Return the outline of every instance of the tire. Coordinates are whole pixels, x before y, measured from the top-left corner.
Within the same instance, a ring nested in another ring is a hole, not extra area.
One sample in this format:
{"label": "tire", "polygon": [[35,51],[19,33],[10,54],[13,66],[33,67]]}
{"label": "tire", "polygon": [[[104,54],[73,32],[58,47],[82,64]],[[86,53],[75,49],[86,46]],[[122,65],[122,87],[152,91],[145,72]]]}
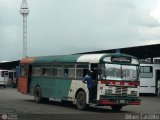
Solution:
{"label": "tire", "polygon": [[112,110],[115,111],[120,111],[121,110],[123,106],[121,105],[115,105],[111,106]]}
{"label": "tire", "polygon": [[79,91],[76,97],[76,103],[77,109],[81,110],[85,110],[88,106],[86,103],[86,95],[84,91],[80,91],[80,93]]}
{"label": "tire", "polygon": [[47,103],[49,102],[49,98],[42,97],[42,102]]}
{"label": "tire", "polygon": [[69,104],[73,103],[73,102],[65,100],[61,100],[61,103],[64,104]]}
{"label": "tire", "polygon": [[40,87],[35,87],[34,92],[34,99],[36,103],[41,103],[43,99],[41,96],[41,92]]}

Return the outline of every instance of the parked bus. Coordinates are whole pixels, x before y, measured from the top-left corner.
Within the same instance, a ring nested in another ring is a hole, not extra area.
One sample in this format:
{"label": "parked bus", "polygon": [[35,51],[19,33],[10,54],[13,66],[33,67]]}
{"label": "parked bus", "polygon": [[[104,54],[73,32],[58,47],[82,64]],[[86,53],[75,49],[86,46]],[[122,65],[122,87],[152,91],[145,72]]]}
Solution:
{"label": "parked bus", "polygon": [[15,71],[13,70],[0,70],[0,86],[4,86],[2,87],[8,86],[12,86],[15,81]]}
{"label": "parked bus", "polygon": [[[62,101],[69,101],[75,103],[78,109],[84,110],[88,105],[92,104],[102,106],[110,106],[114,110],[121,110],[122,107],[128,105],[140,105],[141,101],[139,97],[139,63],[138,59],[132,56],[123,54],[109,53],[111,54],[81,54],[73,55],[55,56],[37,57],[33,57],[25,58],[20,61],[20,75],[18,85],[18,91],[24,94],[29,94],[34,96],[34,100],[38,103],[49,100],[49,98],[58,99]],[[95,71],[93,79],[97,85],[96,88],[95,98],[91,103],[89,100],[89,93],[86,83],[85,85],[82,81],[88,70]]]}
{"label": "parked bus", "polygon": [[146,93],[157,94],[158,92],[158,80],[160,80],[160,64],[140,64],[140,73],[141,71],[140,76],[140,93]]}

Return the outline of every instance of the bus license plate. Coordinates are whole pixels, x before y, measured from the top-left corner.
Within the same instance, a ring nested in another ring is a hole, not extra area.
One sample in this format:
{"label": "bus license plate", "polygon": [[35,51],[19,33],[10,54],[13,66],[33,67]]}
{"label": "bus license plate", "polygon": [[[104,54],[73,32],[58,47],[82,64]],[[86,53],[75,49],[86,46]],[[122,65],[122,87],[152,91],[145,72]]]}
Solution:
{"label": "bus license plate", "polygon": [[120,105],[121,104],[124,104],[125,102],[125,100],[119,100]]}

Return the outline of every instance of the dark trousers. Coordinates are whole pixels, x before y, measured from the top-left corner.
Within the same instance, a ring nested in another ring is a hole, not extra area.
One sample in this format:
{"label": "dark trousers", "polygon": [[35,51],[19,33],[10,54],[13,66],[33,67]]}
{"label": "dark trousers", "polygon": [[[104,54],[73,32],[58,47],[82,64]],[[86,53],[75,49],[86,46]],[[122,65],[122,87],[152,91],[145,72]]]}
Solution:
{"label": "dark trousers", "polygon": [[96,88],[98,87],[95,86],[91,88],[88,88],[89,92],[89,101],[93,101],[96,97]]}

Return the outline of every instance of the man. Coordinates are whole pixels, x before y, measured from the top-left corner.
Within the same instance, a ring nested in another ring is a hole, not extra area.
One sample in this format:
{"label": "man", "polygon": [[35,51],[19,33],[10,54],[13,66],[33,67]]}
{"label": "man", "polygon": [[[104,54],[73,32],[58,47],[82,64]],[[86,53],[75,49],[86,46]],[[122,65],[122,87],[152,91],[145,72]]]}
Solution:
{"label": "man", "polygon": [[96,86],[92,78],[92,72],[90,71],[88,71],[86,76],[84,77],[83,82],[84,83],[86,83],[89,91],[89,100],[90,102],[94,99],[95,93],[95,91],[96,87],[95,89]]}

